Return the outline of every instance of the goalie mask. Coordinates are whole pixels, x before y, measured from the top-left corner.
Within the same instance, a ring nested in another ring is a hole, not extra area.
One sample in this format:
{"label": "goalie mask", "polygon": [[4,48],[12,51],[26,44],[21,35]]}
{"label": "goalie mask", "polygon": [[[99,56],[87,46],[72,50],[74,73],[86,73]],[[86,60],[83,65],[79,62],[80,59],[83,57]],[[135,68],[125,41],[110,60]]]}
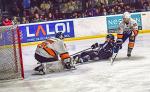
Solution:
{"label": "goalie mask", "polygon": [[57,32],[59,33],[56,33],[55,37],[60,39],[64,39],[64,34],[61,32]]}

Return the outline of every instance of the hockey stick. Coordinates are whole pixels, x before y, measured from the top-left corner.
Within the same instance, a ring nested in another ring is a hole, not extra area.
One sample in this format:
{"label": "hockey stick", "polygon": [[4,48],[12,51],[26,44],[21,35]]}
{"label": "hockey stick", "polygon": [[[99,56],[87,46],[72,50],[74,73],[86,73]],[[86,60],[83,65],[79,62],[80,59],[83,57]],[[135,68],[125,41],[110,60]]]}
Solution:
{"label": "hockey stick", "polygon": [[73,56],[77,54],[81,53],[90,49],[92,49],[90,48],[92,47],[88,48],[84,50],[78,52],[71,55],[69,56]]}
{"label": "hockey stick", "polygon": [[116,53],[115,57],[112,59],[111,64],[112,66],[116,58],[118,53]]}

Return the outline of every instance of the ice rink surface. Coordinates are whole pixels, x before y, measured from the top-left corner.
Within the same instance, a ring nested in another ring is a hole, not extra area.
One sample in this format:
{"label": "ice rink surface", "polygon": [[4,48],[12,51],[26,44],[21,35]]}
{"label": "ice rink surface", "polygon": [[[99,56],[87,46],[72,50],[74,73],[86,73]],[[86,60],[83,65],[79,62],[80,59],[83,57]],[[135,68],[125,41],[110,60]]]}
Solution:
{"label": "ice rink surface", "polygon": [[[133,51],[131,59],[126,56],[127,50],[127,44],[128,40],[123,46],[123,48],[119,53],[116,60],[113,65],[110,65],[110,61],[108,60],[95,62],[91,62],[86,64],[79,65],[77,66],[77,70],[71,71],[62,72],[58,73],[54,73],[41,76],[39,75],[32,75],[33,69],[36,65],[37,61],[34,58],[34,53],[36,46],[24,47],[23,48],[23,55],[25,74],[25,79],[23,80],[18,80],[1,83],[0,84],[0,92],[150,92],[150,39],[150,34],[140,34],[137,38],[134,50]],[[70,54],[72,54],[90,47],[93,43],[97,42],[102,43],[104,42],[104,38],[100,38],[102,39],[98,39],[82,40],[78,41],[66,42],[67,45],[69,50]]]}

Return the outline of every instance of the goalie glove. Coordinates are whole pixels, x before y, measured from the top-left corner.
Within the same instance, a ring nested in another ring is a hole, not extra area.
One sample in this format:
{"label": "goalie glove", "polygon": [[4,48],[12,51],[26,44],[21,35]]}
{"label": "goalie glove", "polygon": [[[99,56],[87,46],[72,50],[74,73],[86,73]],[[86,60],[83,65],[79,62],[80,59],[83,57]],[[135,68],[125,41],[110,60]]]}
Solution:
{"label": "goalie glove", "polygon": [[63,64],[65,69],[71,69],[73,65],[72,60],[71,62],[72,58],[71,60],[69,53],[68,52],[60,54],[61,60]]}
{"label": "goalie glove", "polygon": [[75,66],[72,58],[68,58],[63,60],[64,68],[67,69],[73,69],[74,68],[75,70]]}

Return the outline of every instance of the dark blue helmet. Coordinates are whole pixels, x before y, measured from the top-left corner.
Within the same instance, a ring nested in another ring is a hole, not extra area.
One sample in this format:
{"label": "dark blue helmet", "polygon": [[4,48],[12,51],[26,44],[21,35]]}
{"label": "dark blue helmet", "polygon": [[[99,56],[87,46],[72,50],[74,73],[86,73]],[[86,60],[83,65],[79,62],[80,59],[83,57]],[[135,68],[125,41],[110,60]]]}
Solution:
{"label": "dark blue helmet", "polygon": [[114,40],[114,35],[113,34],[109,34],[105,37],[107,38],[111,38],[109,39]]}
{"label": "dark blue helmet", "polygon": [[64,34],[62,32],[58,32],[57,34],[56,32],[55,38],[64,39]]}

